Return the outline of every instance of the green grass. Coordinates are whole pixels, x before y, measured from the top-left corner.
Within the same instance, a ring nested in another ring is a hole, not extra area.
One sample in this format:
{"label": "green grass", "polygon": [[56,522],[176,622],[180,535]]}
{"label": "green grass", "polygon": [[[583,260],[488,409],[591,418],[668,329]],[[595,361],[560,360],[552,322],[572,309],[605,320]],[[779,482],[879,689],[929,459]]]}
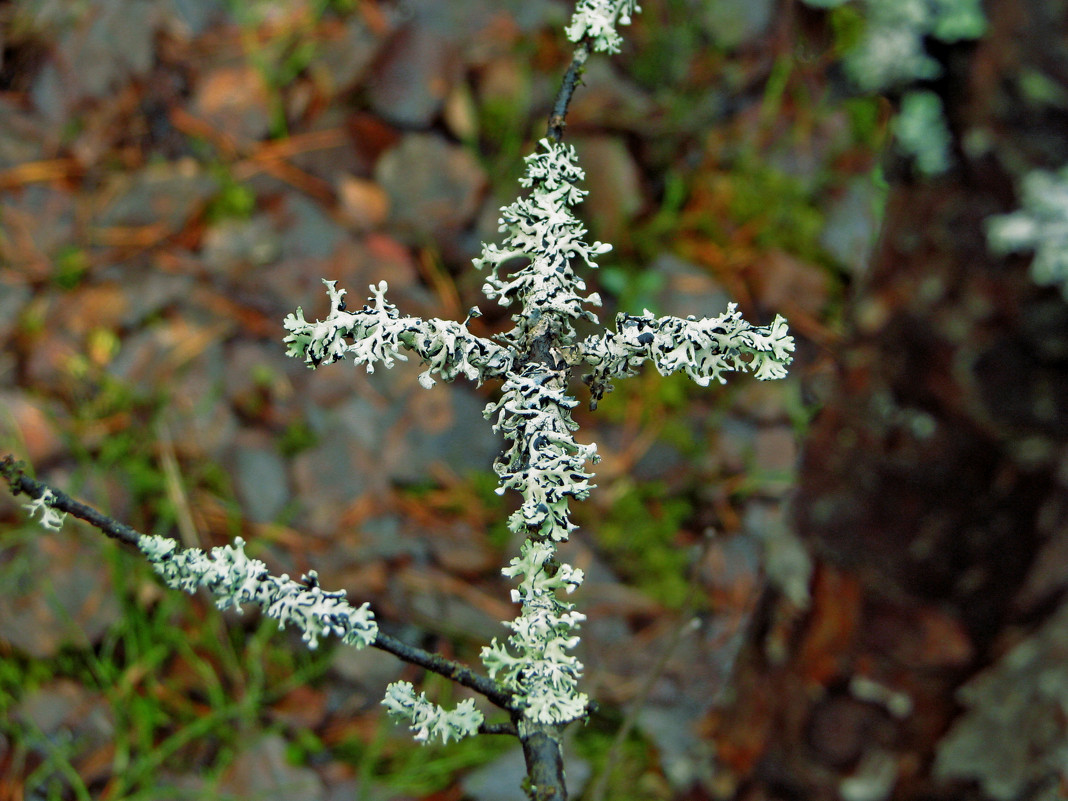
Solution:
{"label": "green grass", "polygon": [[11,715],[18,702],[57,679],[71,680],[104,701],[115,726],[107,798],[152,798],[161,768],[176,774],[187,772],[209,777],[217,775],[240,749],[242,737],[263,727],[265,710],[295,688],[320,681],[329,663],[328,649],[314,653],[279,634],[275,622],[250,615],[237,626],[202,598],[164,590],[156,602],[144,602],[144,589],[157,581],[143,559],[116,546],[105,549],[116,597],[120,599],[123,616],[92,649],[66,649],[49,659],[34,659],[13,652],[0,661],[0,731],[20,750],[32,749],[45,755],[45,761],[24,776],[26,796],[97,798],[100,788],[87,788],[74,766],[85,743],[52,739]]}
{"label": "green grass", "polygon": [[613,504],[590,529],[598,545],[627,584],[638,587],[652,598],[672,608],[679,608],[685,600],[688,588],[687,570],[692,554],[678,539],[683,523],[693,510],[688,500],[669,494],[661,481],[634,486]]}

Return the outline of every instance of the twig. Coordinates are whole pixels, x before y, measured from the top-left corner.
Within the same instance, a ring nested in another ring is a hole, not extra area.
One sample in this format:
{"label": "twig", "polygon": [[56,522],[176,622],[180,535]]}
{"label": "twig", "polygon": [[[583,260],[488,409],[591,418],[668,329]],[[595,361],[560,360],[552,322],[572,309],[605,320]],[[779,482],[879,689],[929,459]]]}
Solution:
{"label": "twig", "polygon": [[[44,482],[33,479],[25,475],[23,463],[17,461],[8,453],[0,463],[0,475],[8,483],[13,495],[24,494],[36,500],[50,491],[49,506],[83,520],[110,537],[137,548],[144,534],[131,527],[121,523]],[[403,660],[450,679],[482,695],[499,708],[513,713],[515,707],[511,694],[500,689],[494,681],[459,663],[417,647],[409,645],[379,630],[372,646],[393,654]]]}
{"label": "twig", "polygon": [[590,40],[587,38],[582,40],[574,52],[573,57],[557,95],[549,118],[547,138],[551,141],[557,143],[561,142],[566,124],[565,118],[572,95],[580,82],[583,69],[591,48]]}

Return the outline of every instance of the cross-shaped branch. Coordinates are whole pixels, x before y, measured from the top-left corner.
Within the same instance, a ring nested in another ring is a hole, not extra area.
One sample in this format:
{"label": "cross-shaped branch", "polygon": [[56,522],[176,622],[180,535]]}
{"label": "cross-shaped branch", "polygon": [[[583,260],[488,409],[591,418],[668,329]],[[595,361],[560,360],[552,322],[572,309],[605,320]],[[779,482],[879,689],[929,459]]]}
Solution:
{"label": "cross-shaped branch", "polygon": [[[520,615],[508,624],[510,649],[495,641],[482,651],[483,662],[501,687],[514,695],[521,732],[563,724],[585,714],[588,698],[576,688],[583,666],[568,652],[579,642],[574,633],[585,617],[557,597],[557,590],[571,591],[582,582],[582,572],[555,560],[555,546],[575,527],[568,518],[568,498],[585,499],[592,486],[585,462],[597,460],[596,446],[576,443],[570,411],[578,402],[567,391],[575,367],[587,365],[592,408],[616,378],[632,375],[648,359],[664,375],[681,370],[702,386],[730,371],[751,371],[759,380],[784,377],[795,345],[781,316],[765,328],[747,323],[732,303],[723,315],[705,319],[618,314],[614,330],[576,342],[574,319],[598,320],[587,305],[601,305],[596,293],[581,297],[586,285],[573,269],[579,261],[596,268],[595,257],[610,250],[609,244],[584,242],[585,230],[571,210],[586,194],[577,184],[584,178],[572,147],[542,139],[542,151],[528,157],[523,185],[533,191],[501,210],[500,231],[508,233],[502,246],[486,245],[475,266],[492,267],[483,291],[506,306],[518,301],[521,307],[512,330],[487,340],[470,333],[465,322],[407,317],[385,299],[386,282],[371,287],[372,296],[362,308],[350,312],[335,282],[326,281],[332,308],[324,320],[308,322],[300,309],[285,320],[289,353],[315,367],[350,356],[372,373],[377,363],[389,367],[409,349],[428,367],[420,376],[422,386],[432,387],[435,375],[448,381],[462,375],[480,384],[487,379],[503,379],[502,398],[487,405],[484,414],[511,444],[495,462],[500,494],[512,487],[524,500],[509,522],[511,529],[528,537],[521,553],[504,572],[511,577],[523,577],[512,598],[523,605]],[[399,708],[396,691],[386,704],[425,729],[425,717],[417,721],[409,712],[416,700],[407,687],[408,711]],[[504,266],[518,258],[527,264],[506,274]]]}

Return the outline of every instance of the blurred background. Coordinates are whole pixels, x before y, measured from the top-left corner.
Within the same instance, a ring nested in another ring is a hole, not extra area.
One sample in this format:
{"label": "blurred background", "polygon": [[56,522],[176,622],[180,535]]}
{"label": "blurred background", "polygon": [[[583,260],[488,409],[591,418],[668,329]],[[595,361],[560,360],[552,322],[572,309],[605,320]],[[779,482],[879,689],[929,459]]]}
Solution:
{"label": "blurred background", "polygon": [[[514,613],[500,569],[519,547],[504,525],[516,499],[496,496],[492,460],[502,444],[480,413],[499,388],[458,383],[419,388],[417,362],[370,374],[344,363],[313,371],[284,355],[282,319],[301,305],[310,320],[327,312],[323,278],[337,280],[357,305],[380,279],[404,314],[460,319],[477,303],[485,315],[470,326],[485,337],[510,328],[508,313],[480,295],[482,278],[469,264],[485,241],[496,241],[498,208],[518,195],[523,156],[534,149],[572,50],[561,34],[573,4],[548,0],[85,0],[17,0],[0,8],[0,448],[30,462],[36,475],[134,527],[208,549],[242,536],[275,573],[318,570],[323,585],[371,603],[384,630],[469,664]],[[593,798],[590,781],[617,755],[605,785],[615,799],[704,799],[714,794],[713,745],[702,736],[702,721],[724,693],[739,637],[767,577],[795,589],[806,566],[784,525],[801,437],[818,404],[844,296],[861,277],[881,213],[884,184],[878,168],[889,110],[877,99],[847,97],[835,88],[831,64],[859,24],[848,8],[820,18],[788,0],[644,0],[618,57],[593,56],[571,107],[565,139],[578,149],[590,192],[580,211],[594,238],[614,245],[589,283],[605,297],[602,324],[621,312],[714,316],[734,300],[754,324],[785,314],[799,343],[790,379],[762,384],[746,376],[706,389],[652,371],[618,384],[593,415],[576,381],[578,439],[598,443],[597,490],[573,511],[580,528],[563,554],[590,577],[574,600],[589,617],[579,651],[599,713],[570,733],[568,773],[576,797]],[[219,614],[206,597],[165,592],[141,559],[76,521],[55,534],[28,523],[17,500],[0,493],[0,799],[521,799],[522,759],[514,740],[497,736],[421,748],[379,705],[387,682],[425,676],[385,654],[323,645],[316,653],[254,612]],[[464,698],[463,692],[431,676],[423,689],[445,705]],[[628,714],[636,724],[622,743],[611,743]]]}

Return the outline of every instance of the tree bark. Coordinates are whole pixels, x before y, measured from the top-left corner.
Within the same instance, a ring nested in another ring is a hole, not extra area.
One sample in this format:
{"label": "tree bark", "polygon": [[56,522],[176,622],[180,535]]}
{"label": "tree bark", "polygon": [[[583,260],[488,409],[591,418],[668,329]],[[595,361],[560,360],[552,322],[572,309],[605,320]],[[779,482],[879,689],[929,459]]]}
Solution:
{"label": "tree bark", "polygon": [[[982,41],[939,51],[947,74],[936,82],[956,142],[956,166],[938,180],[913,180],[905,165],[896,165],[883,233],[865,286],[854,299],[833,389],[806,443],[793,525],[815,561],[809,609],[799,610],[769,590],[738,665],[732,698],[711,720],[724,798],[850,800],[1067,798],[1068,683],[1068,501],[1068,304],[1057,290],[1035,286],[1028,274],[1029,257],[996,258],[986,246],[984,219],[1017,208],[1015,189],[1027,170],[1068,165],[1068,4],[1062,0],[994,0],[986,5],[990,28]],[[1032,88],[1038,83],[1053,88],[1045,96]]]}

